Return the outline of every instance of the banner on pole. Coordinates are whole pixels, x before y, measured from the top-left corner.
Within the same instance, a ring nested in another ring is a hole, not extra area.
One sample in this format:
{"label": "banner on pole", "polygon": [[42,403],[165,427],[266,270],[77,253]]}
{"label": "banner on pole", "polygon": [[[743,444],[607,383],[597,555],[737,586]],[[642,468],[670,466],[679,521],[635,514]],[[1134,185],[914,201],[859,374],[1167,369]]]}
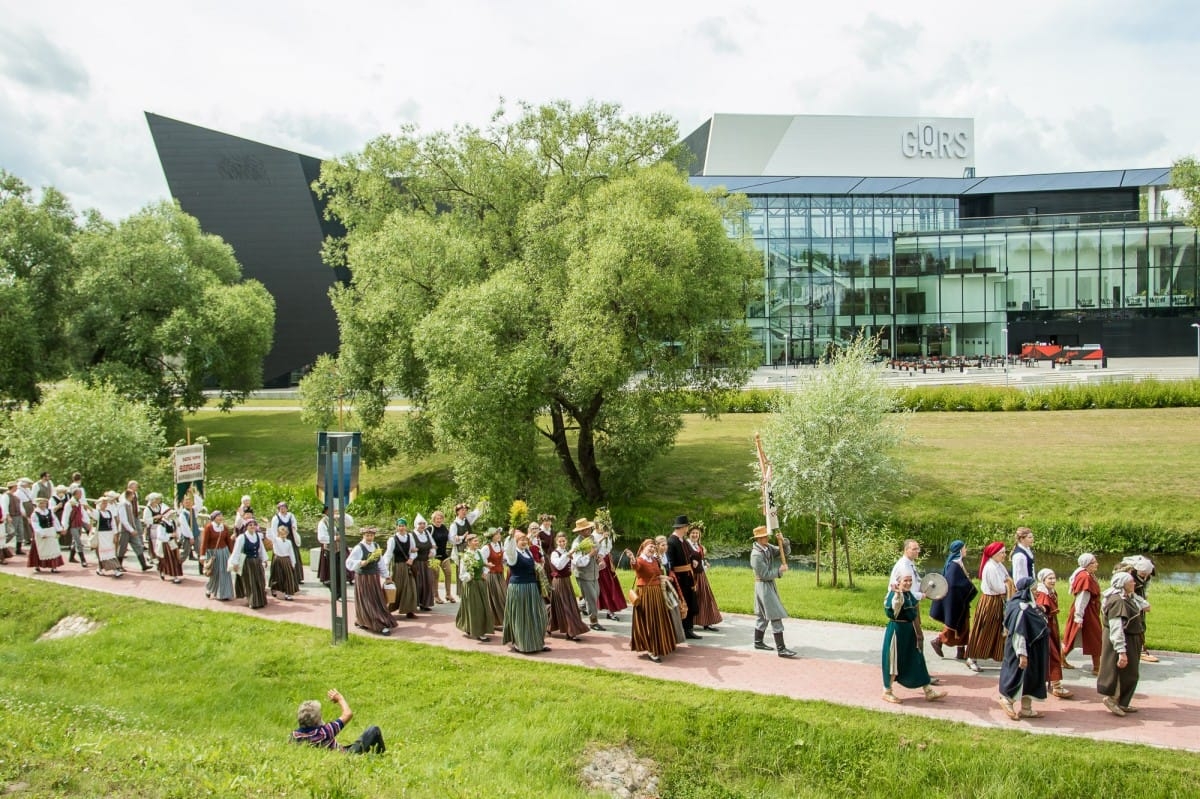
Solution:
{"label": "banner on pole", "polygon": [[[322,503],[336,507],[348,504],[356,498],[358,492],[359,472],[361,449],[361,432],[330,432],[322,431],[318,433],[317,487],[317,496]],[[340,465],[340,474],[335,474],[330,468]],[[331,480],[332,484],[327,485],[327,480]]]}
{"label": "banner on pole", "polygon": [[773,475],[772,467],[765,454],[760,437],[756,432],[755,440],[761,474],[762,505],[768,532],[773,532],[779,529],[779,521],[771,484]]}
{"label": "banner on pole", "polygon": [[178,446],[174,448],[174,482],[178,484],[205,480],[205,456],[203,443],[190,445]]}

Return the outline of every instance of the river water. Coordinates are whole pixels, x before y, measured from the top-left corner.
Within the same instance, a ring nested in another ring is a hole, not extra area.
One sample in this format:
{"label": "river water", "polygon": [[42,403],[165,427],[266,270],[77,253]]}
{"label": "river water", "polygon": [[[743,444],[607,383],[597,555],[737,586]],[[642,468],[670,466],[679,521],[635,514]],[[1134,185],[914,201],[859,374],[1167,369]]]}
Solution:
{"label": "river water", "polygon": [[[1156,568],[1153,584],[1170,584],[1188,586],[1200,586],[1200,557],[1187,555],[1162,555],[1151,558]],[[1038,569],[1052,568],[1061,579],[1067,579],[1077,566],[1077,558],[1046,553],[1039,553],[1035,551],[1035,562]],[[1100,565],[1098,573],[1102,587],[1107,587],[1106,576],[1111,574],[1113,567],[1124,557],[1113,555],[1097,555]],[[749,552],[739,555],[712,558],[713,565],[749,567]],[[931,571],[942,571],[945,555],[924,558],[919,567],[923,573]],[[803,570],[812,570],[811,560],[802,554],[791,566]],[[977,573],[979,553],[969,553],[967,559],[968,570],[973,574]]]}

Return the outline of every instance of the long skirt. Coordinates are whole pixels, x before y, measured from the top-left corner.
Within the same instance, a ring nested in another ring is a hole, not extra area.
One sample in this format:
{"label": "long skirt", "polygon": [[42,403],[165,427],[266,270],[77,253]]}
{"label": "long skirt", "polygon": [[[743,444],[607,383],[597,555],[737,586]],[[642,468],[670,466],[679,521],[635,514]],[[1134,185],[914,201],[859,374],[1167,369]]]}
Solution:
{"label": "long skirt", "polygon": [[279,591],[286,595],[292,595],[299,592],[299,583],[297,569],[291,556],[281,556],[277,554],[273,557],[270,568],[269,587],[271,591]]}
{"label": "long skirt", "polygon": [[379,634],[398,626],[398,620],[388,612],[381,580],[378,573],[356,573],[355,578],[355,609],[357,626]]}
{"label": "long skirt", "polygon": [[1045,699],[1047,695],[1047,677],[1049,657],[1049,635],[1038,640],[1027,642],[1027,665],[1025,669],[1020,668],[1019,657],[1011,644],[1011,638],[1006,646],[1000,674],[999,693],[1013,701],[1019,696]]}
{"label": "long skirt", "polygon": [[502,573],[486,572],[485,581],[494,628],[499,629],[503,624],[505,609],[507,584]]}
{"label": "long skirt", "polygon": [[234,596],[234,578],[227,570],[229,555],[229,550],[223,546],[206,551],[206,558],[211,561],[210,573],[207,580],[206,593],[219,600],[231,600]]}
{"label": "long skirt", "polygon": [[414,613],[418,610],[416,587],[412,566],[406,561],[393,563],[391,571],[391,577],[395,590],[395,601],[388,606],[388,610],[398,614],[409,614]]}
{"label": "long skirt", "polygon": [[602,566],[599,570],[599,605],[600,609],[613,613],[626,609],[628,606],[617,575],[612,563],[611,556],[606,555]]}
{"label": "long skirt", "polygon": [[1103,648],[1100,658],[1100,671],[1097,681],[1097,690],[1099,694],[1114,698],[1120,707],[1125,708],[1130,706],[1140,677],[1140,654],[1144,645],[1144,635],[1126,632],[1127,666],[1122,669],[1117,666],[1119,654],[1114,649],[1108,636],[1103,637]]}
{"label": "long skirt", "polygon": [[429,567],[429,561],[418,558],[413,563],[413,575],[415,584],[417,603],[420,608],[428,610],[432,608],[435,603],[437,584],[435,574]]}
{"label": "long skirt", "polygon": [[320,551],[318,566],[318,579],[324,585],[330,584],[330,557],[328,549],[326,545],[322,545]]}
{"label": "long skirt", "polygon": [[483,638],[494,630],[494,623],[488,595],[488,587],[483,579],[470,579],[461,584],[458,610],[456,616],[456,627],[465,634],[474,638]]}
{"label": "long skirt", "polygon": [[1057,616],[1053,618],[1048,618],[1049,656],[1046,678],[1049,683],[1060,682],[1063,678],[1061,641]]}
{"label": "long skirt", "polygon": [[659,657],[673,653],[677,644],[677,639],[672,620],[666,604],[661,584],[651,584],[637,588],[638,598],[634,601],[631,638],[631,650],[635,652],[648,652]]}
{"label": "long skirt", "polygon": [[888,623],[884,636],[882,656],[882,672],[884,689],[890,690],[893,681],[907,688],[921,688],[931,682],[923,652],[918,646],[916,631],[912,623],[893,620]]}
{"label": "long skirt", "polygon": [[549,620],[549,633],[561,632],[568,638],[578,637],[588,631],[588,626],[583,622],[569,577],[554,577],[552,581]]}
{"label": "long skirt", "polygon": [[1073,607],[1068,607],[1068,620],[1063,633],[1063,643],[1062,650],[1064,654],[1068,654],[1078,642],[1084,654],[1098,656],[1102,653],[1102,639],[1107,638],[1103,633],[1103,626],[1098,613],[1090,605],[1085,611],[1082,625],[1074,622]]}
{"label": "long skirt", "polygon": [[978,603],[968,645],[968,653],[972,659],[988,659],[1000,661],[1004,658],[1004,634],[1003,617],[1006,598],[1003,594],[995,595],[983,594]]}
{"label": "long skirt", "polygon": [[247,557],[243,562],[241,570],[235,581],[235,592],[238,598],[246,598],[251,609],[265,607],[267,603],[265,573],[261,559]]}
{"label": "long skirt", "polygon": [[55,569],[64,566],[64,560],[61,554],[61,549],[56,535],[43,536],[35,535],[32,539],[27,559],[27,567]]}
{"label": "long skirt", "polygon": [[667,607],[669,616],[673,626],[676,640],[676,643],[683,643],[686,639],[686,631],[682,622],[682,615],[680,611],[679,600],[679,595],[674,583],[669,581],[663,586],[664,597],[664,601]]}
{"label": "long skirt", "polygon": [[157,566],[160,575],[165,578],[167,577],[174,578],[182,577],[183,571],[182,564],[179,557],[179,552],[177,548],[173,549],[169,543],[159,541],[158,546],[160,557]]}
{"label": "long skirt", "polygon": [[93,532],[98,561],[98,569],[102,570],[115,571],[122,568],[116,554],[116,544],[114,531],[97,531]]}
{"label": "long skirt", "polygon": [[507,588],[502,641],[522,653],[541,652],[545,644],[545,634],[547,623],[546,607],[537,583],[510,583]]}
{"label": "long skirt", "polygon": [[711,626],[721,623],[723,620],[707,577],[703,571],[694,573],[695,581],[695,594],[698,607],[695,614],[694,623],[701,626]]}

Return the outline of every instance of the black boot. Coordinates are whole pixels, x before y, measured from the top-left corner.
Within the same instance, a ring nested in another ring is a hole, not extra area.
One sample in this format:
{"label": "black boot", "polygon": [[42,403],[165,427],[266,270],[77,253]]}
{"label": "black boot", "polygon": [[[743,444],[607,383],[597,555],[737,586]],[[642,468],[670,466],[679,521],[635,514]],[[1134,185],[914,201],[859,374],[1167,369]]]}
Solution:
{"label": "black boot", "polygon": [[140,564],[143,572],[148,571],[152,568],[148,565],[144,554],[138,553],[137,557]]}
{"label": "black boot", "polygon": [[764,643],[764,635],[765,631],[756,629],[754,632],[754,648],[760,650],[770,651],[771,647]]}
{"label": "black boot", "polygon": [[774,638],[776,646],[776,650],[779,657],[786,658],[793,658],[797,657],[797,653],[787,648],[784,642],[784,637],[783,633],[774,633]]}

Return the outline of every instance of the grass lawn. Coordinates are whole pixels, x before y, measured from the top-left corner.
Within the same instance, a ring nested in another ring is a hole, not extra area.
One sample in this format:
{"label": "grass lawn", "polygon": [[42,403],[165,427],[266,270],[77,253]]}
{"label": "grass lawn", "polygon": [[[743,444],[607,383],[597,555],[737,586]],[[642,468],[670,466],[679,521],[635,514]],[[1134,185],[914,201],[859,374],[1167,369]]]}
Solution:
{"label": "grass lawn", "polygon": [[[236,615],[185,609],[0,575],[0,781],[21,796],[188,797],[586,797],[577,777],[591,747],[625,744],[660,764],[663,797],[894,796],[902,785],[931,796],[1010,797],[1031,791],[1050,796],[1091,796],[1102,782],[1105,793],[1143,797],[1190,796],[1200,777],[1200,759],[1191,754],[1080,739],[1062,740],[1011,730],[995,730],[837,706],[729,691],[493,655],[357,637],[334,650],[325,631]],[[330,686],[343,690],[355,711],[347,740],[372,723],[382,726],[390,748],[383,757],[357,757],[296,747],[286,741],[300,700],[321,697]],[[89,636],[41,642],[36,638],[66,614],[82,614],[103,624]]]}

